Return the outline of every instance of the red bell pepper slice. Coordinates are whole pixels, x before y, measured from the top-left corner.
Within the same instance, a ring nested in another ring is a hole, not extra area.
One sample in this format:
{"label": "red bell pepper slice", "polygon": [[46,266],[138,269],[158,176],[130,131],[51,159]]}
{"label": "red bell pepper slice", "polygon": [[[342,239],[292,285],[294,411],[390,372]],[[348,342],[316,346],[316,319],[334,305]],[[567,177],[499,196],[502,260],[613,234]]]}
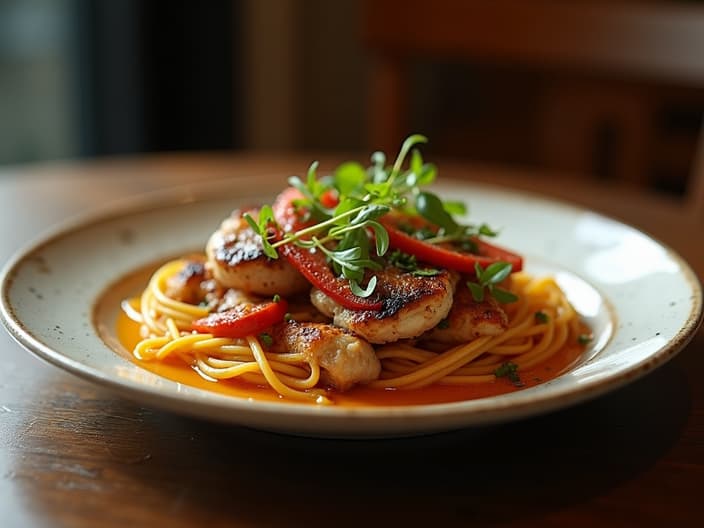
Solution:
{"label": "red bell pepper slice", "polygon": [[409,254],[415,255],[419,261],[466,273],[475,273],[475,264],[478,263],[483,267],[498,261],[502,261],[511,264],[513,272],[520,271],[523,265],[523,260],[521,256],[503,248],[495,246],[477,238],[473,239],[479,250],[479,255],[460,252],[437,245],[422,241],[411,236],[397,228],[393,218],[387,216],[379,220],[388,231],[390,246]]}
{"label": "red bell pepper slice", "polygon": [[351,291],[348,280],[335,276],[327,263],[325,255],[319,251],[314,251],[291,244],[286,244],[280,248],[280,253],[312,284],[341,306],[353,310],[371,310],[376,311],[382,309],[382,301],[378,299],[369,297],[365,298],[357,296]]}
{"label": "red bell pepper slice", "polygon": [[[328,265],[324,254],[320,251],[313,251],[290,243],[280,247],[279,252],[312,284],[341,306],[353,310],[372,310],[377,311],[382,308],[382,301],[377,298],[365,298],[357,296],[351,291],[348,280],[335,276]],[[292,202],[303,197],[296,188],[288,188],[279,194],[272,207],[276,219],[279,225],[284,228],[284,233],[279,233],[280,240],[286,232],[298,230],[306,226]]]}
{"label": "red bell pepper slice", "polygon": [[204,318],[192,322],[192,329],[198,332],[212,334],[217,337],[243,338],[250,335],[256,335],[275,324],[283,321],[288,310],[288,304],[284,299],[258,304],[245,304],[239,305],[232,309],[223,312],[211,314]]}

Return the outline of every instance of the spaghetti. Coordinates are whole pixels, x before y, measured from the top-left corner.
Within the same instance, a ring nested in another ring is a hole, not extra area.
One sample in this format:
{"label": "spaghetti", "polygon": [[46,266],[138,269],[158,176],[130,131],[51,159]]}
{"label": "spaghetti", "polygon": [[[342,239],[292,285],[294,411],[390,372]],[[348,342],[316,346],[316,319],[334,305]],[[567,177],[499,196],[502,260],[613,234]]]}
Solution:
{"label": "spaghetti", "polygon": [[[574,345],[582,327],[577,314],[553,279],[532,277],[523,272],[523,256],[485,240],[498,234],[486,224],[467,224],[452,215],[466,216],[465,204],[445,200],[425,188],[436,179],[436,166],[425,163],[415,146],[428,140],[422,135],[412,135],[405,140],[393,165],[387,164],[384,153],[374,152],[369,168],[353,162],[343,164],[329,177],[317,178],[317,162],[310,166],[305,181],[295,176],[270,205],[234,211],[207,240],[204,259],[169,261],[155,272],[137,304],[123,305],[143,329],[133,354],[138,360],[162,362],[177,357],[208,381],[235,379],[270,388],[285,399],[331,403],[327,386],[343,391],[360,385],[373,391],[416,390],[432,386],[467,387],[496,382],[497,377],[505,377],[516,386],[522,383],[517,371],[528,371]],[[309,301],[300,311],[287,314],[289,300],[309,291]]]}
{"label": "spaghetti", "polygon": [[[376,347],[376,354],[382,366],[379,378],[366,385],[373,389],[420,389],[435,384],[456,386],[495,383],[502,369],[510,374],[545,362],[569,343],[574,343],[583,332],[579,317],[553,278],[535,278],[524,272],[513,273],[509,290],[519,298],[516,302],[504,306],[509,320],[508,328],[498,336],[480,336],[460,345],[438,351],[438,343],[420,343],[398,342]],[[193,321],[208,315],[210,309],[173,299],[167,293],[167,282],[187,265],[185,260],[175,260],[165,264],[154,273],[142,295],[137,299],[123,303],[124,312],[141,326],[141,340],[133,350],[134,357],[141,361],[163,361],[174,356],[212,382],[237,378],[248,383],[269,387],[286,399],[329,404],[330,400],[321,386],[321,369],[318,362],[301,353],[271,353],[260,336],[250,335],[243,338],[216,337],[212,334],[193,332],[190,327]],[[293,313],[292,319],[306,319],[310,315]]]}

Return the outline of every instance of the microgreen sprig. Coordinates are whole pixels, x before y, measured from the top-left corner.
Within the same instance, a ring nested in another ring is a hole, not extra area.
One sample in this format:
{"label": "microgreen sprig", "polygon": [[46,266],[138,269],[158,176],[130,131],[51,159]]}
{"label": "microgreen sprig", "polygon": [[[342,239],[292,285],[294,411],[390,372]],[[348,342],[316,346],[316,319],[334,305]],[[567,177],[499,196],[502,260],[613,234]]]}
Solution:
{"label": "microgreen sprig", "polygon": [[[452,216],[466,214],[466,207],[460,202],[442,200],[436,195],[422,188],[434,182],[438,171],[433,164],[425,163],[420,152],[414,146],[428,142],[425,136],[413,134],[404,141],[392,166],[387,166],[385,153],[379,152],[372,153],[370,166],[366,168],[356,162],[346,162],[337,167],[331,176],[317,177],[318,162],[311,164],[304,180],[296,176],[289,177],[289,184],[300,192],[301,197],[292,204],[302,212],[301,220],[315,223],[297,231],[281,233],[271,207],[267,205],[262,207],[256,220],[247,212],[244,217],[250,226],[261,238],[264,253],[271,259],[278,258],[277,248],[290,243],[307,248],[315,248],[325,254],[330,265],[337,274],[349,280],[352,291],[357,295],[365,297],[372,294],[376,285],[376,277],[370,277],[365,288],[360,285],[368,276],[366,272],[379,270],[381,266],[377,259],[387,253],[389,246],[389,235],[378,219],[393,209],[420,215],[438,228],[430,233],[427,241],[431,243],[453,242],[472,251],[472,239],[478,235],[495,236],[495,232],[485,225],[477,226],[460,225]],[[412,272],[421,275],[432,275],[438,271],[430,269],[420,269],[416,265]],[[325,198],[330,193],[336,197],[334,202]],[[408,158],[407,169],[403,166]]]}
{"label": "microgreen sprig", "polygon": [[470,290],[475,301],[482,302],[485,298],[485,290],[500,303],[508,303],[517,301],[519,297],[508,291],[500,288],[496,286],[509,276],[512,270],[512,265],[506,262],[498,261],[491,264],[484,268],[478,263],[475,264],[476,282],[471,281],[467,281],[466,285]]}

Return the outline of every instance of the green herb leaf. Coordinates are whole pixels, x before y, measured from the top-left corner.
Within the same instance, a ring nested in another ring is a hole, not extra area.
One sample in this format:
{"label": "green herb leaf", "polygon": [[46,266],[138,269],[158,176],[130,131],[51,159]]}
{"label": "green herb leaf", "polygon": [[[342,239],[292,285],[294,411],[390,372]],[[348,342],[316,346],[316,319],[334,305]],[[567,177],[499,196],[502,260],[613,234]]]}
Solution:
{"label": "green herb leaf", "polygon": [[248,213],[243,213],[243,217],[255,233],[259,234],[261,236],[266,236],[266,233],[262,233],[262,231],[257,221],[255,221],[253,217]]}
{"label": "green herb leaf", "polygon": [[471,292],[473,297],[476,302],[483,302],[485,289],[499,302],[504,304],[517,301],[518,297],[511,292],[500,288],[496,285],[500,283],[511,274],[512,264],[505,262],[497,261],[483,269],[479,263],[475,263],[476,282],[470,280],[466,283]]}
{"label": "green herb leaf", "polygon": [[499,378],[504,377],[508,379],[517,387],[523,386],[523,382],[522,382],[518,373],[518,366],[511,362],[507,362],[498,367],[494,372],[495,377]]}
{"label": "green herb leaf", "polygon": [[352,279],[349,282],[350,287],[352,292],[357,296],[365,298],[370,296],[376,288],[377,280],[376,276],[373,276],[369,281],[366,288],[362,289],[356,280]]}
{"label": "green herb leaf", "polygon": [[422,276],[427,277],[436,276],[440,274],[440,272],[438,269],[430,268],[420,268],[415,270],[414,271],[413,269],[412,274],[416,276]]}
{"label": "green herb leaf", "polygon": [[367,176],[366,170],[358,162],[345,162],[336,168],[334,174],[334,185],[341,195],[348,195],[352,193],[361,191],[366,180]]}
{"label": "green herb leaf", "polygon": [[417,174],[417,179],[416,186],[422,186],[429,185],[435,181],[437,174],[437,167],[433,164],[429,163],[423,165],[421,169],[419,174]]}
{"label": "green herb leaf", "polygon": [[352,225],[356,225],[361,224],[370,220],[375,220],[388,213],[391,209],[388,205],[378,204],[372,204],[364,207],[350,222]]}
{"label": "green herb leaf", "polygon": [[512,265],[508,263],[499,261],[491,264],[484,270],[481,277],[481,281],[486,284],[497,284],[501,282],[509,276],[512,270]]}
{"label": "green herb leaf", "polygon": [[593,336],[592,336],[588,334],[580,334],[577,339],[578,343],[583,346],[588,344],[593,340]]}
{"label": "green herb leaf", "polygon": [[478,230],[478,234],[481,235],[491,237],[495,237],[498,235],[498,231],[492,229],[491,227],[484,223],[483,223],[479,226]]}
{"label": "green herb leaf", "polygon": [[499,303],[506,304],[518,301],[518,296],[506,290],[496,287],[491,287],[490,290],[491,295],[496,299]]}
{"label": "green herb leaf", "polygon": [[368,221],[367,225],[374,233],[376,248],[376,254],[379,256],[383,256],[388,250],[390,242],[388,233],[384,226],[379,223],[375,221]]}
{"label": "green herb leaf", "polygon": [[443,207],[446,212],[451,215],[456,215],[461,216],[467,214],[467,208],[464,202],[454,201],[443,201]]}
{"label": "green herb leaf", "polygon": [[470,290],[472,294],[473,298],[476,302],[483,302],[484,298],[484,287],[472,281],[468,281],[466,284]]}
{"label": "green herb leaf", "polygon": [[260,237],[264,254],[271,259],[278,259],[278,254],[269,241],[269,227],[277,225],[274,219],[273,211],[270,206],[265,205],[260,209],[258,221],[255,221],[253,217],[248,213],[244,213],[243,217],[255,233],[257,233]]}
{"label": "green herb leaf", "polygon": [[416,195],[415,206],[419,214],[434,224],[442,228],[447,232],[451,233],[457,231],[459,226],[445,209],[442,201],[435,194],[424,191]]}
{"label": "green herb leaf", "polygon": [[267,348],[271,347],[273,343],[273,338],[270,334],[266,333],[262,333],[258,335],[260,342]]}
{"label": "green herb leaf", "polygon": [[549,317],[546,313],[541,311],[536,311],[535,316],[536,321],[542,324],[545,324],[549,322]]}

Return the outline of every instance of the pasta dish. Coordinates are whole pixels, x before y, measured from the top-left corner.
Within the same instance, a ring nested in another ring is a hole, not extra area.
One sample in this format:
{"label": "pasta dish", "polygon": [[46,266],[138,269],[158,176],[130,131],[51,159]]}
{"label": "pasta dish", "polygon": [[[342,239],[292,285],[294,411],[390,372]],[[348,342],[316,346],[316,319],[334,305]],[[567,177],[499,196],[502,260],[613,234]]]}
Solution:
{"label": "pasta dish", "polygon": [[[154,272],[140,297],[123,301],[124,317],[139,333],[133,348],[134,360],[144,365],[176,364],[213,384],[232,383],[269,392],[284,400],[323,404],[338,403],[340,395],[360,393],[421,393],[432,388],[452,388],[455,400],[528,387],[561,373],[582,351],[592,337],[561,289],[551,277],[534,277],[523,271],[523,257],[488,240],[499,235],[490,225],[466,223],[466,204],[444,199],[427,189],[438,173],[435,165],[425,162],[416,147],[427,140],[416,134],[406,140],[393,164],[380,151],[373,154],[369,168],[355,162],[342,163],[330,176],[317,176],[317,163],[312,164],[305,178],[293,177],[272,203],[237,209],[204,241],[205,251],[166,262]],[[539,377],[535,369],[547,365]]]}

